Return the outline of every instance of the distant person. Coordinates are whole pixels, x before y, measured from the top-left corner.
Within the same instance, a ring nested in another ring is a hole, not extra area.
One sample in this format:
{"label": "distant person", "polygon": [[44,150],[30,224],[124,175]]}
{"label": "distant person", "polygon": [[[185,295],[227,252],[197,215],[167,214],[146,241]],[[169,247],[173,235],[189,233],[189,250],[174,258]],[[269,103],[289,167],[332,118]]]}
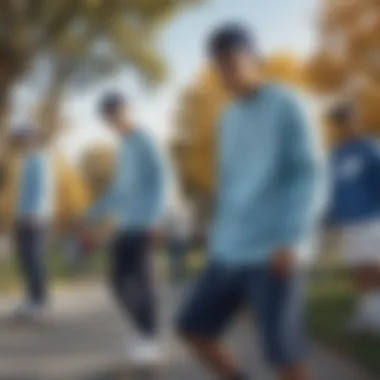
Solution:
{"label": "distant person", "polygon": [[221,335],[232,319],[243,305],[248,305],[255,316],[266,358],[278,372],[278,378],[286,380],[308,380],[306,338],[304,328],[305,295],[306,287],[304,280],[308,241],[312,234],[319,214],[318,189],[322,182],[321,166],[309,120],[300,104],[292,92],[277,85],[263,82],[260,73],[261,59],[250,32],[238,25],[228,25],[214,32],[209,42],[210,57],[217,66],[228,89],[237,97],[224,113],[219,126],[218,177],[216,192],[216,205],[209,243],[210,259],[203,275],[182,311],[178,322],[180,334],[197,356],[219,379],[242,380],[251,378],[238,364],[220,341]]}
{"label": "distant person", "polygon": [[154,242],[164,209],[164,172],[160,154],[152,139],[147,133],[136,126],[131,117],[131,107],[125,98],[119,93],[111,93],[105,95],[100,103],[100,114],[111,128],[118,134],[120,145],[115,177],[109,191],[92,207],[87,218],[88,222],[95,221],[107,215],[115,218],[117,228],[111,246],[111,278],[112,288],[126,316],[130,316],[137,330],[136,340],[129,336],[125,339],[129,356],[138,364],[154,364],[162,359],[162,349],[158,341],[158,315],[152,266]]}
{"label": "distant person", "polygon": [[355,313],[349,323],[349,327],[355,330],[380,331],[380,150],[376,142],[365,137],[357,118],[354,108],[349,104],[342,104],[333,108],[330,113],[330,117],[337,129],[339,143],[332,152],[330,166],[332,181],[332,194],[329,211],[327,217],[327,226],[340,232],[341,246],[345,261],[352,270],[356,281],[357,290],[360,296]]}
{"label": "distant person", "polygon": [[55,207],[55,174],[48,148],[44,146],[44,143],[38,131],[32,125],[22,125],[13,132],[12,139],[14,143],[22,147],[24,154],[23,167],[21,173],[21,179],[16,214],[15,237],[16,251],[21,272],[25,281],[26,300],[15,310],[16,315],[33,319],[43,317],[47,310],[48,294],[46,274],[46,254],[47,244]]}

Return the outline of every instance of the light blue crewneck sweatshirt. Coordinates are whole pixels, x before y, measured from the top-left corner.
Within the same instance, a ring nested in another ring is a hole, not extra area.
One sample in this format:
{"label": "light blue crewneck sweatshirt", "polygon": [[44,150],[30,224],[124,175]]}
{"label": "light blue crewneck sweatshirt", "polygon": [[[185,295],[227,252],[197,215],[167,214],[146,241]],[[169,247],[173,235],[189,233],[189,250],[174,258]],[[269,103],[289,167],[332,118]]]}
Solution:
{"label": "light blue crewneck sweatshirt", "polygon": [[115,177],[109,189],[104,196],[100,198],[90,210],[87,216],[88,221],[95,221],[106,215],[115,217],[119,228],[126,230],[145,230],[154,227],[159,221],[163,214],[165,186],[164,181],[164,168],[162,160],[159,153],[152,140],[144,131],[138,130],[134,130],[122,138],[118,155]]}
{"label": "light blue crewneck sweatshirt", "polygon": [[266,84],[256,93],[246,98],[238,100],[229,106],[222,118],[219,133],[219,166],[216,207],[209,244],[213,260],[239,265],[264,263],[268,261],[275,250],[284,247],[295,247],[303,244],[311,234],[321,210],[321,204],[318,200],[323,188],[323,164],[317,142],[308,119],[299,101],[290,90],[273,84]]}
{"label": "light blue crewneck sweatshirt", "polygon": [[51,157],[46,153],[41,151],[37,151],[27,155],[24,162],[21,178],[19,199],[17,216],[19,220],[28,219],[37,219],[41,221],[47,221],[52,218],[54,210],[54,169],[52,166]]}

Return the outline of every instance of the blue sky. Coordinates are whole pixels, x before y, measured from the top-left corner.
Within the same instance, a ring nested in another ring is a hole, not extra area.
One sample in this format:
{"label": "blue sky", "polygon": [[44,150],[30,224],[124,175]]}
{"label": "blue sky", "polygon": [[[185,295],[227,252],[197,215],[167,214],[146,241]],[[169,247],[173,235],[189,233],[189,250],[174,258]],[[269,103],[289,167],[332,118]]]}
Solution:
{"label": "blue sky", "polygon": [[169,78],[164,84],[154,90],[145,88],[133,74],[110,79],[102,86],[73,100],[68,107],[71,128],[59,143],[69,155],[76,157],[86,146],[95,142],[114,141],[94,112],[97,97],[104,88],[117,87],[132,98],[136,108],[136,119],[154,132],[161,141],[168,137],[173,110],[178,92],[193,79],[203,63],[205,42],[210,31],[215,27],[225,22],[240,21],[255,30],[260,48],[264,54],[280,50],[290,50],[301,56],[307,55],[313,48],[316,40],[314,30],[317,12],[317,0],[208,0],[202,5],[186,11],[167,24],[159,37],[159,43],[169,68]]}
{"label": "blue sky", "polygon": [[204,51],[204,42],[211,31],[220,24],[232,21],[239,21],[255,30],[259,44],[264,52],[286,49],[302,53],[309,51],[312,47],[314,39],[313,32],[313,17],[316,13],[316,0],[209,0],[203,5],[183,14],[168,26],[163,34],[163,51],[175,73],[181,78],[187,77],[187,73],[192,74],[201,61]]}

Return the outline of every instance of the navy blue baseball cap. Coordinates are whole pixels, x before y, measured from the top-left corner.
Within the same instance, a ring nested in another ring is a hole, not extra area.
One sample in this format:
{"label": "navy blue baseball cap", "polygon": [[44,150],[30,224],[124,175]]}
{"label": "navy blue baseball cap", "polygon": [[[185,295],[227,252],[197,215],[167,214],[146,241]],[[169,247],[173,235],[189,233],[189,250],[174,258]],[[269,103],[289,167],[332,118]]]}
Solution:
{"label": "navy blue baseball cap", "polygon": [[121,93],[117,92],[108,92],[102,97],[99,103],[99,110],[102,115],[108,115],[113,113],[114,112],[127,105],[128,103],[126,99]]}
{"label": "navy blue baseball cap", "polygon": [[251,32],[245,27],[239,23],[231,23],[221,27],[213,32],[209,40],[208,45],[208,54],[211,58],[216,59],[220,58],[232,51],[240,49],[248,50],[256,54],[257,52],[256,40],[252,32]]}

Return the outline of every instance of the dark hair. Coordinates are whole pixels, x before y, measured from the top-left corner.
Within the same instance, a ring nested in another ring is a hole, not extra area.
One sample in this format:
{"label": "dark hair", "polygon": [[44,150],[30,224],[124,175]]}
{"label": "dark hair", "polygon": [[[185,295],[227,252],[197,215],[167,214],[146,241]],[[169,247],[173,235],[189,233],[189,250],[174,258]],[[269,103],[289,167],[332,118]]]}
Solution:
{"label": "dark hair", "polygon": [[329,119],[341,126],[345,125],[348,122],[353,118],[355,114],[355,110],[353,105],[350,103],[342,103],[332,107],[329,111],[328,114]]}
{"label": "dark hair", "polygon": [[103,115],[108,115],[127,105],[127,101],[123,95],[117,92],[109,92],[102,97],[99,103],[99,112]]}
{"label": "dark hair", "polygon": [[208,47],[208,54],[211,58],[216,59],[220,59],[224,55],[229,52],[233,50],[240,49],[245,49],[254,52],[256,51],[256,46],[255,39],[252,33],[249,32],[247,28],[237,23],[233,24],[231,23],[221,27],[213,32],[209,38]]}

